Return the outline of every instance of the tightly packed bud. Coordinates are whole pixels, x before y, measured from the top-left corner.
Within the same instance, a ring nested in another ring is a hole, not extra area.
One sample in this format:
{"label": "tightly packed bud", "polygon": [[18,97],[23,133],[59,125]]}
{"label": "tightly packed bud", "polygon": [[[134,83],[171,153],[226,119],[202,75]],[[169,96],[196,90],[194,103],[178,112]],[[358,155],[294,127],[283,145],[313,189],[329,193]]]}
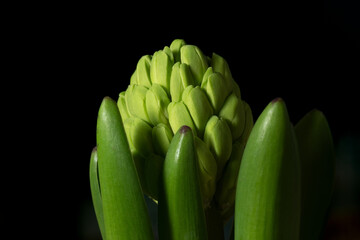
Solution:
{"label": "tightly packed bud", "polygon": [[198,86],[194,87],[190,85],[184,91],[182,97],[182,99],[188,110],[191,116],[198,134],[198,136],[202,137],[204,133],[205,129],[205,125],[206,125],[208,120],[213,114],[213,110],[208,100],[206,95],[202,89]]}
{"label": "tightly packed bud", "polygon": [[130,80],[130,84],[126,91],[119,93],[118,106],[124,123],[125,129],[144,192],[155,200],[158,196],[158,186],[161,172],[162,164],[173,136],[181,126],[186,125],[192,128],[195,136],[195,145],[199,168],[199,178],[204,208],[215,205],[225,220],[232,215],[234,207],[235,186],[243,149],[245,145],[253,124],[252,114],[249,105],[241,99],[240,88],[233,78],[228,64],[225,59],[214,53],[211,58],[206,56],[197,46],[186,44],[184,40],[177,39],[172,42],[170,46],[156,52],[152,55],[146,55],[140,58],[135,71]]}
{"label": "tightly packed bud", "polygon": [[168,124],[168,117],[167,106],[169,105],[170,101],[165,90],[159,85],[157,84],[153,84],[148,90],[146,94],[146,110],[148,114],[149,118],[150,121],[152,125],[156,125],[160,123]]}
{"label": "tightly packed bud", "polygon": [[180,62],[176,62],[178,63],[175,63],[172,69],[172,72],[170,82],[170,93],[172,100],[173,101],[177,102],[181,100],[183,91],[187,86],[192,85],[194,81],[191,74],[189,66],[186,64],[181,64]]}

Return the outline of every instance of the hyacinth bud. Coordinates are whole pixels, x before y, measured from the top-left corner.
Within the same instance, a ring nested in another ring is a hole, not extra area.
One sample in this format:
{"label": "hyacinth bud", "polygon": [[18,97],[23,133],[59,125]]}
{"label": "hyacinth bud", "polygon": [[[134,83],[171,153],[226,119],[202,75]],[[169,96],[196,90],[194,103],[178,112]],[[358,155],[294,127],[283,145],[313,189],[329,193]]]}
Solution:
{"label": "hyacinth bud", "polygon": [[211,64],[214,69],[215,72],[217,72],[221,73],[224,77],[226,79],[233,80],[232,75],[230,71],[230,69],[225,59],[218,55],[219,54],[213,53],[212,56],[211,60]]}
{"label": "hyacinth bud", "polygon": [[121,92],[119,95],[119,97],[117,103],[122,119],[122,121],[125,121],[128,117],[129,119],[130,115],[127,109],[125,97],[125,92]]}
{"label": "hyacinth bud", "polygon": [[146,108],[149,118],[150,122],[154,125],[156,125],[160,123],[168,124],[168,116],[167,107],[170,102],[170,101],[165,91],[161,86],[157,84],[153,84],[149,89],[146,94]]}
{"label": "hyacinth bud", "polygon": [[253,118],[251,110],[248,104],[244,101],[240,100],[243,106],[245,115],[244,122],[244,127],[241,138],[234,142],[232,147],[232,151],[231,156],[223,171],[223,175],[219,181],[217,185],[217,190],[215,194],[215,201],[221,215],[224,221],[225,221],[231,217],[234,211],[237,178],[240,166],[241,160],[245,146],[250,133],[253,126]]}
{"label": "hyacinth bud", "polygon": [[213,73],[209,74],[207,78],[204,79],[201,85],[201,86],[205,91],[215,111],[215,113],[219,113],[220,110],[223,105],[224,101],[230,93],[232,89],[228,88],[226,84],[224,85],[225,81],[224,77],[220,73],[216,72]]}
{"label": "hyacinth bud", "polygon": [[181,101],[182,102],[172,102],[168,105],[169,121],[173,133],[176,133],[180,127],[185,125],[191,127],[189,128],[195,129],[195,126],[192,119],[190,114],[185,104]]}
{"label": "hyacinth bud", "polygon": [[233,94],[234,92],[236,96],[240,99],[241,99],[241,94],[240,89],[238,85],[235,81],[231,82],[233,83]]}
{"label": "hyacinth bud", "polygon": [[207,82],[209,76],[214,73],[214,71],[212,67],[210,66],[205,72],[203,76],[202,82],[201,86],[203,86],[204,82]]}
{"label": "hyacinth bud", "polygon": [[198,47],[191,45],[185,45],[180,49],[181,55],[181,62],[189,65],[192,73],[194,77],[196,85],[200,85],[204,74],[208,67],[207,60],[206,58]]}
{"label": "hyacinth bud", "polygon": [[144,192],[157,201],[159,175],[163,160],[167,153],[171,140],[180,127],[186,125],[192,129],[195,136],[195,146],[203,204],[204,208],[210,207],[218,209],[225,221],[233,212],[234,193],[232,191],[241,157],[240,147],[245,145],[253,125],[253,121],[250,106],[242,100],[239,86],[232,76],[229,65],[223,57],[214,53],[209,58],[196,46],[187,44],[181,39],[175,39],[170,46],[151,54],[141,57],[131,78],[127,90],[119,94],[118,105],[129,143],[142,185]]}
{"label": "hyacinth bud", "polygon": [[144,121],[140,119],[135,117],[127,118],[124,122],[124,126],[125,130],[128,140],[131,151],[134,152],[134,151],[138,152],[141,156],[146,157],[154,152],[153,148],[152,139],[152,130],[151,126]]}
{"label": "hyacinth bud", "polygon": [[161,123],[157,125],[152,129],[152,140],[154,144],[154,148],[156,153],[163,157],[165,157],[169,146],[173,136],[173,133],[171,129],[165,124]]}
{"label": "hyacinth bud", "polygon": [[194,123],[199,137],[203,136],[205,130],[205,126],[208,120],[213,114],[213,110],[208,100],[206,95],[202,89],[198,86],[194,87],[191,85],[184,90],[182,97],[182,99],[192,117]]}
{"label": "hyacinth bud", "polygon": [[185,88],[190,85],[193,85],[194,81],[188,65],[177,62],[173,67],[170,82],[170,93],[173,101],[177,102],[181,100],[182,94]]}
{"label": "hyacinth bud", "polygon": [[237,97],[235,93],[232,93],[226,100],[221,110],[220,109],[219,116],[223,119],[225,119],[232,133],[233,141],[237,139],[241,136],[244,129],[245,123],[244,106],[242,100]]}
{"label": "hyacinth bud", "polygon": [[137,76],[136,69],[133,74],[131,76],[130,81],[130,85],[137,85],[138,84],[137,81]]}
{"label": "hyacinth bud", "polygon": [[173,41],[170,46],[170,50],[172,51],[174,58],[175,63],[180,61],[180,51],[181,47],[185,45],[186,44],[184,40],[181,39],[177,39]]}
{"label": "hyacinth bud", "polygon": [[217,164],[217,163],[209,149],[205,143],[199,138],[195,136],[195,141],[196,153],[199,164],[200,175],[200,181],[202,188],[201,188],[203,204],[206,207],[210,205],[212,198],[215,193],[216,187]]}
{"label": "hyacinth bud", "polygon": [[245,144],[246,143],[251,131],[253,127],[253,117],[251,109],[249,105],[244,101],[243,102],[244,107],[245,121],[245,126],[244,130],[242,134],[241,142]]}
{"label": "hyacinth bud", "polygon": [[222,171],[225,165],[231,154],[232,148],[232,138],[231,131],[227,124],[225,120],[221,119],[214,114],[209,120],[206,126],[204,136],[204,141],[208,146],[213,154],[217,162],[218,170],[217,179],[221,178]]}
{"label": "hyacinth bud", "polygon": [[160,50],[160,51],[155,52],[152,58],[151,63],[150,70],[150,74],[152,82],[161,85],[167,91],[169,91],[170,85],[170,81],[171,71],[173,64],[172,60],[171,62],[171,57],[164,51]]}
{"label": "hyacinth bud", "polygon": [[223,177],[219,181],[217,190],[215,196],[216,203],[219,209],[220,209],[220,213],[224,219],[228,219],[231,215],[234,208],[236,186],[237,178],[240,166],[241,160],[245,146],[242,142],[235,142],[232,147],[232,153],[230,158],[225,168],[223,173]]}
{"label": "hyacinth bud", "polygon": [[133,158],[138,174],[139,179],[143,190],[145,194],[146,194],[154,200],[158,200],[159,190],[159,182],[161,175],[163,165],[164,157],[152,153],[145,157],[140,154],[135,150],[131,150]]}
{"label": "hyacinth bud", "polygon": [[147,122],[150,122],[146,109],[145,104],[146,94],[148,89],[146,87],[139,85],[130,85],[126,91],[125,94],[126,103],[128,111],[129,112],[131,116],[136,117],[142,119]]}
{"label": "hyacinth bud", "polygon": [[219,73],[223,76],[224,80],[224,87],[229,90],[227,91],[232,91],[233,87],[234,87],[233,82],[232,73],[231,75],[230,69],[225,59],[215,53],[213,53],[211,60],[211,62],[214,72],[218,72]]}
{"label": "hyacinth bud", "polygon": [[151,59],[149,55],[146,55],[141,58],[140,59],[137,65],[136,70],[136,81],[138,85],[140,85],[144,86],[148,88],[151,87],[150,72],[150,65]]}

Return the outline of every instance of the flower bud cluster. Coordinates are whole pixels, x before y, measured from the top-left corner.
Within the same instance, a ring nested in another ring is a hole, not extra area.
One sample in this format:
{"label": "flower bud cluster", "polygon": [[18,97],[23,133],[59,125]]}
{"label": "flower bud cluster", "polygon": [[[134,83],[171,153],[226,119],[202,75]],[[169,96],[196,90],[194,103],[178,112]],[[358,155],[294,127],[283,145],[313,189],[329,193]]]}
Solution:
{"label": "flower bud cluster", "polygon": [[234,205],[236,180],[244,147],[253,125],[253,120],[251,110],[248,104],[241,99],[240,88],[233,78],[226,60],[217,54],[213,53],[211,58],[204,55],[202,51],[196,46],[186,44],[184,40],[177,39],[172,42],[170,46],[156,52],[152,55],[146,55],[140,58],[126,91],[120,93],[118,101],[118,107],[122,116],[126,133],[142,185],[144,192],[155,200],[158,198],[159,184],[162,164],[173,136],[181,126],[186,125],[192,128],[195,136],[195,145],[199,169],[199,174],[203,203],[205,208],[213,204],[218,208],[224,219],[232,215]]}

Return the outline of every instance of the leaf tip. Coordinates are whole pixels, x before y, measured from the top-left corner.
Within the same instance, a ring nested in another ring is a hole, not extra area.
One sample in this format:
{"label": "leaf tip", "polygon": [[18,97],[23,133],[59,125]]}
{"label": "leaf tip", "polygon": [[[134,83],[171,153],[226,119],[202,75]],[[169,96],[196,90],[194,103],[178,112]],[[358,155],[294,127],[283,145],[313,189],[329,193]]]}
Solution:
{"label": "leaf tip", "polygon": [[279,102],[283,102],[283,99],[280,97],[278,97],[274,99],[270,102],[274,104]]}
{"label": "leaf tip", "polygon": [[97,146],[95,146],[92,150],[91,154],[92,153],[93,154],[97,152]]}
{"label": "leaf tip", "polygon": [[188,126],[185,125],[183,126],[179,129],[179,131],[181,134],[185,134],[190,131],[191,131],[191,128]]}

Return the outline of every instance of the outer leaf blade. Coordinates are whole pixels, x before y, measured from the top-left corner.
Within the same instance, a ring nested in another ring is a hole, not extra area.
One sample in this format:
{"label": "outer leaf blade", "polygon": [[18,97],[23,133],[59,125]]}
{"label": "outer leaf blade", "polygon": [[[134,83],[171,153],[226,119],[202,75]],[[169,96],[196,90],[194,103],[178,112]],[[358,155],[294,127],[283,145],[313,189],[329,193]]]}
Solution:
{"label": "outer leaf blade", "polygon": [[330,206],[333,191],[335,164],[335,156],[332,138],[328,123],[323,113],[317,110],[312,110],[301,119],[297,124],[295,128],[299,149],[301,168],[301,216],[300,239],[308,240],[319,239],[326,221],[327,212]]}
{"label": "outer leaf blade", "polygon": [[282,99],[274,99],[265,109],[258,118],[250,135],[243,156],[239,173],[236,193],[235,214],[235,239],[238,240],[296,240],[299,236],[300,210],[300,166],[296,143],[292,126],[290,122],[285,104]]}
{"label": "outer leaf blade", "polygon": [[103,239],[106,240],[105,227],[104,223],[103,210],[100,188],[98,176],[98,160],[97,151],[96,146],[91,153],[90,164],[90,169],[89,173],[90,179],[90,185],[93,203],[95,212],[100,230]]}
{"label": "outer leaf blade", "polygon": [[101,105],[98,113],[97,132],[97,147],[99,162],[99,175],[103,208],[106,236],[107,240],[120,239],[153,239],[153,236],[149,218],[139,180],[129,147],[119,111],[115,102],[110,97],[105,97]]}
{"label": "outer leaf blade", "polygon": [[164,164],[163,171],[163,184],[159,202],[159,235],[160,239],[173,240],[180,240],[184,239],[193,240],[203,240],[207,239],[207,234],[204,211],[203,210],[200,189],[195,149],[194,148],[194,137],[190,127],[182,126],[174,136],[169,147]]}

